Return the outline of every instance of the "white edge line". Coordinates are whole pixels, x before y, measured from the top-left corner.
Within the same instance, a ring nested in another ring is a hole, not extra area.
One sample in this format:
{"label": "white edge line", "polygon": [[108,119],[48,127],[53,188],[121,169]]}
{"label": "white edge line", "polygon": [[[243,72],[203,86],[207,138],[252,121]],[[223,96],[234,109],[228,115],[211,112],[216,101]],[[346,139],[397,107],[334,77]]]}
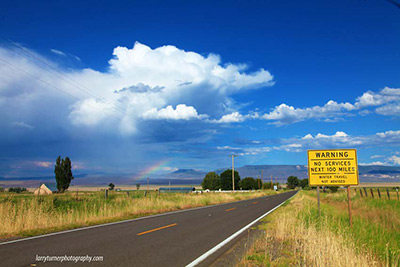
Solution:
{"label": "white edge line", "polygon": [[211,255],[228,243],[232,240],[264,217],[278,208],[296,195],[297,195],[298,191],[294,195],[269,211],[258,218],[241,229],[211,249],[193,261],[187,265],[185,266],[188,267],[192,267],[197,265]]}
{"label": "white edge line", "polygon": [[[0,243],[0,246],[3,245],[36,239],[46,237],[78,231],[90,229],[106,226],[124,223],[135,221],[156,217],[169,215],[183,212],[187,212],[211,207],[220,206],[237,203],[252,200],[254,199],[244,199],[246,200],[242,200],[234,202],[229,202],[225,203],[206,206],[198,207],[195,208],[178,210],[165,213],[156,214],[148,216],[131,219],[114,222],[102,224],[73,229],[57,232],[40,235],[36,236],[13,240]],[[274,195],[266,195],[268,196],[257,197],[259,198],[253,198],[255,199],[272,196]]]}

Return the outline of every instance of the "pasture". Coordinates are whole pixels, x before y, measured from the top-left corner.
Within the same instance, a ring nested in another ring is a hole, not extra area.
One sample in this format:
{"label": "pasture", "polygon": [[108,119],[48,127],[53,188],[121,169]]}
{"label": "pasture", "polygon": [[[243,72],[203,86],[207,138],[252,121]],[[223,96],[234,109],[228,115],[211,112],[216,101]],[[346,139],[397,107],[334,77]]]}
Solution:
{"label": "pasture", "polygon": [[271,190],[242,193],[207,193],[201,194],[163,193],[159,194],[151,190],[145,197],[145,191],[129,191],[129,196],[126,191],[116,192],[110,190],[107,200],[104,196],[104,192],[99,191],[75,192],[68,192],[59,194],[36,196],[31,193],[0,193],[0,238],[5,239],[30,236],[103,223],[135,218],[158,213],[223,203],[264,196],[277,193]]}
{"label": "pasture", "polygon": [[340,190],[336,193],[321,193],[321,215],[318,214],[316,191],[300,191],[297,196],[282,208],[265,219],[265,223],[260,226],[265,230],[265,234],[251,249],[239,265],[244,266],[252,266],[256,265],[271,266],[299,265],[312,266],[400,266],[400,203],[392,189],[390,200],[383,196],[382,198],[362,197],[353,188],[351,192],[353,215],[353,226],[349,227],[349,219],[347,209],[347,198],[345,190]]}

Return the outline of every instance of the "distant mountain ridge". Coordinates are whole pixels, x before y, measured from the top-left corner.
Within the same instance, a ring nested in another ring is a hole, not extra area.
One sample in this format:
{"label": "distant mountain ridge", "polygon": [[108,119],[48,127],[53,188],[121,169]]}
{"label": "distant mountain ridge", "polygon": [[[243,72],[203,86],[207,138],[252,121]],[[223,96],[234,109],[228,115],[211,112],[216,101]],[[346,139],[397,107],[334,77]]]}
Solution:
{"label": "distant mountain ridge", "polygon": [[[281,183],[285,183],[288,176],[296,176],[301,179],[308,178],[307,167],[303,165],[246,165],[241,167],[235,168],[239,173],[242,179],[246,177],[251,177],[258,178],[262,177],[264,181],[270,181],[271,177]],[[135,180],[133,174],[119,174],[114,175],[104,174],[77,174],[72,183],[73,185],[104,186],[111,182],[117,185],[127,185],[146,184],[147,180]],[[170,184],[173,185],[197,185],[201,183],[207,172],[193,169],[179,169],[170,173],[158,175],[159,176],[150,177],[149,184],[166,185]],[[367,166],[359,166],[359,170],[360,182],[400,182],[400,166],[389,166],[369,165]],[[53,175],[47,177],[32,177],[10,178],[0,177],[0,186],[5,187],[19,186],[30,187],[36,187],[42,182],[55,182]],[[220,174],[231,167],[214,170],[214,172]]]}
{"label": "distant mountain ridge", "polygon": [[[281,182],[286,182],[287,177],[291,175],[296,176],[301,179],[308,178],[308,171],[307,166],[301,165],[245,165],[234,170],[239,171],[241,178],[248,177],[255,177],[253,178],[261,177],[261,172],[263,176],[263,180],[269,180],[271,176]],[[369,165],[366,166],[359,166],[359,176],[360,182],[400,182],[400,166],[391,166]],[[220,173],[226,169],[219,169],[216,173]]]}

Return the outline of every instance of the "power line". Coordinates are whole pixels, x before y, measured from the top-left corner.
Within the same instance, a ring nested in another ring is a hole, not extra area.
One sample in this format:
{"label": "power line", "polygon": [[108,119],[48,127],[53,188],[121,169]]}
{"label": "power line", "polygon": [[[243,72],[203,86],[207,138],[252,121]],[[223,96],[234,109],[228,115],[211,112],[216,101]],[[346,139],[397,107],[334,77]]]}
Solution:
{"label": "power line", "polygon": [[[129,114],[124,110],[113,103],[108,101],[102,96],[95,93],[90,89],[84,85],[77,81],[76,81],[64,73],[61,72],[56,68],[50,64],[38,57],[22,46],[2,36],[0,36],[3,40],[5,40],[14,46],[26,53],[25,55],[13,49],[7,49],[27,59],[44,70],[62,80],[73,86],[79,90],[84,92],[87,94],[100,100],[104,103],[112,106],[116,110],[120,112],[124,115],[129,116]],[[49,70],[30,58],[26,56],[27,54],[43,64],[54,70],[54,71]],[[68,80],[64,79],[63,76],[67,78]]]}
{"label": "power line", "polygon": [[[27,75],[32,77],[45,84],[63,93],[79,101],[81,99],[55,86],[48,82],[28,72],[21,68],[20,68],[9,62],[0,56],[0,60],[13,68]],[[110,113],[109,113],[110,115],[119,121],[122,119],[118,117]],[[90,103],[86,103],[90,106],[96,109],[98,109],[99,108],[92,105]],[[134,125],[130,124],[130,126],[134,127]]]}

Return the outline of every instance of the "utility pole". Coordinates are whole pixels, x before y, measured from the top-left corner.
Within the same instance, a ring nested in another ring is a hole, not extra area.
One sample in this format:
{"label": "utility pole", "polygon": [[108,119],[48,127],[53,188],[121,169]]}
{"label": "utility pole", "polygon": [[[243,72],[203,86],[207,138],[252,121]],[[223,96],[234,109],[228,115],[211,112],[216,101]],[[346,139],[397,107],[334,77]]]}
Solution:
{"label": "utility pole", "polygon": [[239,156],[237,155],[232,154],[231,157],[232,155],[232,189],[234,193],[235,190],[234,175],[234,157],[235,157]]}

